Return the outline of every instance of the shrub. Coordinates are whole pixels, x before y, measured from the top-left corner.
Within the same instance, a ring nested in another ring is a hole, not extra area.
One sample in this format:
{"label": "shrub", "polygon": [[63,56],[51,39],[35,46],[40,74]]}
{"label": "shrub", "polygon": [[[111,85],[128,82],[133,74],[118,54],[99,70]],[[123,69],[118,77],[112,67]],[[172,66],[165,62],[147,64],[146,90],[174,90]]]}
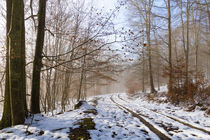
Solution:
{"label": "shrub", "polygon": [[[172,84],[171,91],[169,91],[167,95],[168,101],[172,102],[174,104],[184,103],[187,104],[203,104],[208,105],[208,101],[210,98],[210,86],[208,82],[205,78],[204,74],[200,73],[202,72],[196,73],[196,72],[192,70],[188,72],[188,84],[186,84],[185,79],[186,79],[185,74],[185,65],[183,61],[183,58],[179,58],[173,65],[173,69],[172,74],[173,74],[172,79]],[[169,75],[169,68],[170,67],[166,66],[164,68],[164,77],[168,77]]]}

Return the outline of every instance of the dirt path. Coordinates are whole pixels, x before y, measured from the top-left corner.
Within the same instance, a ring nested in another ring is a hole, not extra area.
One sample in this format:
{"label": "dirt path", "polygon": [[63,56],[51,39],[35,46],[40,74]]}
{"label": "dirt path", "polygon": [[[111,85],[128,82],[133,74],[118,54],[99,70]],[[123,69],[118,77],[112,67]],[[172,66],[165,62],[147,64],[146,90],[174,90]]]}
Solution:
{"label": "dirt path", "polygon": [[[206,130],[202,128],[197,127],[191,124],[186,122],[187,121],[180,118],[177,118],[170,116],[169,115],[158,112],[144,107],[141,107],[149,111],[151,111],[157,114],[162,115],[168,118],[180,123],[189,127],[193,129],[197,129],[197,130],[201,131],[210,135],[210,131]],[[120,96],[118,93],[118,98],[127,103],[131,103],[127,101],[121,97]]]}
{"label": "dirt path", "polygon": [[118,106],[122,109],[122,108],[127,111],[131,113],[133,116],[137,118],[146,126],[154,133],[162,140],[162,139],[165,140],[171,140],[171,138],[163,133],[159,130],[153,126],[153,125],[148,122],[140,115],[125,107],[121,105],[115,101],[114,100],[112,97],[110,99]]}

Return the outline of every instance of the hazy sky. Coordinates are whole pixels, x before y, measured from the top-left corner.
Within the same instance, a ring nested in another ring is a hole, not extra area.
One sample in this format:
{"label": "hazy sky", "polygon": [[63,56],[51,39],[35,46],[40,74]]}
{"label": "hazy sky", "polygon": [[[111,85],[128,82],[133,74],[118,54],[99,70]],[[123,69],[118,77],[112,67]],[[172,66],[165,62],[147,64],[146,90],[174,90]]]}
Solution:
{"label": "hazy sky", "polygon": [[3,12],[4,10],[2,9],[5,9],[5,5],[6,6],[4,2],[2,1],[4,0],[1,0],[0,3],[0,45],[1,47],[4,43],[4,39],[5,33],[4,34],[5,23],[6,25],[4,17],[3,16]]}
{"label": "hazy sky", "polygon": [[[112,10],[116,8],[114,7],[118,5],[117,0],[84,0],[88,3],[91,3],[92,2],[94,7],[95,7],[99,9],[103,9],[101,10],[105,12],[110,12]],[[0,34],[1,32],[0,37],[0,46],[2,46],[4,45],[5,41],[5,23],[6,25],[4,17],[2,16],[3,14],[2,9],[5,9],[5,5],[6,6],[4,1],[0,0]],[[123,13],[123,8],[116,14],[118,15],[115,20],[114,22],[119,25],[116,26],[120,28],[122,25],[123,27],[122,23],[125,22],[125,17]],[[1,48],[3,47],[0,47]]]}
{"label": "hazy sky", "polygon": [[[96,3],[96,7],[100,8],[98,9],[103,9],[105,11],[110,11],[111,8],[112,10],[118,5],[119,5],[117,2],[117,0],[92,0]],[[116,21],[119,22],[125,22],[125,17],[124,15],[125,11],[124,7],[121,7],[121,8],[118,14]],[[85,0],[88,1],[92,1],[90,0]]]}
{"label": "hazy sky", "polygon": [[[94,6],[100,9],[103,9],[103,11],[109,11],[110,9],[114,9],[117,4],[117,0],[84,0],[89,3],[89,2],[93,2],[93,6]],[[4,18],[2,16],[2,11],[0,11],[0,30],[1,34],[4,26],[5,26],[4,23],[5,25]],[[0,9],[5,8],[5,3],[1,0],[0,3]]]}
{"label": "hazy sky", "polygon": [[97,7],[101,8],[105,7],[104,8],[108,10],[110,9],[113,9],[117,2],[117,0],[94,0],[94,2],[95,2]]}

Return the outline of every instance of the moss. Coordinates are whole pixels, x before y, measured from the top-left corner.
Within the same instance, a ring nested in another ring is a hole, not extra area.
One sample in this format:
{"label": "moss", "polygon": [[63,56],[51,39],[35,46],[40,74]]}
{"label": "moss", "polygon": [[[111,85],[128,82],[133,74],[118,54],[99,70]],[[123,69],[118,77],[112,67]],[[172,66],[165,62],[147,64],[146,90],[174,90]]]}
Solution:
{"label": "moss", "polygon": [[88,103],[85,101],[79,101],[74,107],[74,109],[79,109],[84,103]]}
{"label": "moss", "polygon": [[70,131],[69,138],[73,140],[87,140],[91,139],[90,135],[88,131],[88,130],[92,130],[95,129],[95,124],[92,118],[84,118],[80,120],[76,123],[75,124],[75,125],[79,125],[79,128],[73,128],[75,129],[70,128]]}
{"label": "moss", "polygon": [[75,128],[75,129],[70,128],[70,133],[69,138],[72,140],[87,140],[91,139],[90,135],[87,130],[79,128]]}
{"label": "moss", "polygon": [[96,109],[89,109],[82,112],[89,114],[92,113],[92,114],[97,115],[98,114]]}
{"label": "moss", "polygon": [[95,123],[94,123],[92,118],[83,118],[85,119],[81,119],[81,120],[78,124],[81,126],[79,127],[83,129],[90,130],[95,129]]}

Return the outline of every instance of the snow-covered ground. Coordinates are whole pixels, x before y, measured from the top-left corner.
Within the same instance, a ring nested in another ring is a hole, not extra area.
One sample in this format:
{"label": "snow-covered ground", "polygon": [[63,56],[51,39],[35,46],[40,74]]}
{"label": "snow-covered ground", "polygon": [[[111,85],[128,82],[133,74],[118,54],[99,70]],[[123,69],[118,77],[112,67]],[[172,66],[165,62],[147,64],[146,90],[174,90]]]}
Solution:
{"label": "snow-covered ground", "polygon": [[161,102],[163,103],[151,102],[145,100],[144,96],[138,95],[140,96],[131,97],[124,93],[125,94],[118,94],[117,101],[120,102],[121,102],[124,101],[123,103],[124,105],[126,102],[124,100],[128,101],[127,102],[127,105],[130,104],[131,108],[133,108],[135,111],[135,108],[138,109],[146,111],[150,111],[157,112],[182,119],[183,120],[185,120],[190,123],[210,130],[210,116],[206,116],[205,111],[201,111],[198,106],[194,111],[185,111],[182,107],[178,107],[170,104],[171,103],[167,103]]}
{"label": "snow-covered ground", "polygon": [[155,139],[160,139],[152,132],[141,122],[136,118],[132,118],[134,117],[130,113],[126,112],[118,107],[117,105],[110,100],[111,95],[104,95],[99,98],[97,107],[98,109],[98,115],[96,116],[94,120],[96,123],[96,130],[91,131],[92,139],[97,140],[136,140]]}
{"label": "snow-covered ground", "polygon": [[[143,96],[139,95],[132,97],[131,97],[126,94],[117,94],[119,95],[114,95],[114,99],[120,104],[136,112],[137,113],[142,114],[146,120],[152,124],[157,127],[160,127],[160,129],[163,133],[167,133],[171,135],[172,139],[210,139],[210,116],[205,115],[205,112],[197,109],[195,111],[191,112],[184,111],[181,107],[176,107],[168,103],[162,103],[148,102]],[[201,129],[208,132],[204,132],[197,129]],[[192,127],[197,127],[193,129]]]}
{"label": "snow-covered ground", "polygon": [[[97,103],[96,108],[98,113],[97,115],[89,114],[88,113],[88,117],[94,118],[93,119],[96,124],[95,130],[89,130],[92,139],[97,140],[114,140],[116,139],[143,140],[151,138],[154,139],[160,139],[152,132],[142,123],[138,119],[133,117],[130,113],[126,112],[118,107],[117,105],[110,100],[111,95],[104,95],[102,96],[94,97],[89,101],[97,99]],[[50,117],[48,116],[37,115],[34,117],[32,125],[29,126],[28,130],[31,134],[26,134],[27,125],[19,125],[12,128],[7,128],[0,131],[0,139],[15,139],[19,140],[24,139],[41,139],[39,140],[48,139],[68,139],[70,129],[68,128],[73,127],[71,128],[77,127],[74,123],[82,118],[86,118],[87,114],[83,113],[86,108],[81,108],[76,110],[62,114]],[[30,123],[31,119],[27,119],[26,123]],[[90,104],[94,104],[91,101]]]}
{"label": "snow-covered ground", "polygon": [[[157,140],[160,138],[153,132],[142,122],[137,118],[133,117],[131,113],[120,107],[111,100],[112,99],[119,104],[122,105],[136,113],[142,115],[145,120],[151,124],[161,132],[166,135],[171,139],[178,140],[182,139],[189,140],[210,140],[210,135],[207,133],[210,132],[210,117],[204,115],[204,112],[197,110],[193,112],[187,112],[182,109],[178,107],[173,106],[167,103],[163,103],[159,104],[145,100],[142,96],[138,95],[131,97],[123,93],[121,94],[111,94],[92,97],[88,99],[88,104],[84,106],[79,109],[67,112],[53,116],[42,115],[38,115],[34,116],[33,120],[31,125],[27,125],[31,123],[32,117],[26,120],[26,125],[20,125],[11,128],[7,128],[0,131],[0,139],[18,139],[16,140],[29,139],[48,140],[58,139],[62,140],[69,139],[69,135],[71,130],[70,128],[78,128],[77,122],[83,118],[92,118],[96,125],[94,130],[88,130],[92,140],[144,140],[151,139]],[[97,114],[85,113],[84,111],[90,109],[97,109]],[[182,123],[181,122],[194,126],[195,128],[189,126]],[[179,121],[172,120],[173,118],[179,120]],[[202,130],[208,131],[204,133]],[[26,129],[28,131],[26,134]]]}

